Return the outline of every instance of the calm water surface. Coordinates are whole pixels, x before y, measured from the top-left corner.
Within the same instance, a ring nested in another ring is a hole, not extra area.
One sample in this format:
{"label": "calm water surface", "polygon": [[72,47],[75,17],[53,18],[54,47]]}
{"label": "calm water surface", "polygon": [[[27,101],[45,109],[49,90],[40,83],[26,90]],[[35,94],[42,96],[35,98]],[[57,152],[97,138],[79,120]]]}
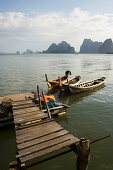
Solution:
{"label": "calm water surface", "polygon": [[[104,76],[108,79],[107,80],[104,87],[99,90],[92,92],[86,92],[75,95],[70,95],[60,96],[59,94],[55,94],[56,98],[65,103],[70,105],[72,107],[67,110],[67,115],[56,118],[56,121],[78,138],[83,137],[87,137],[91,140],[95,139],[108,134],[112,134],[110,138],[104,140],[91,145],[91,159],[89,165],[89,170],[113,170],[113,55],[84,55],[52,54],[44,55],[39,55],[0,55],[0,96],[3,95],[21,92],[32,91],[36,90],[37,83],[42,91],[43,89],[46,94],[47,90],[47,86],[45,80],[45,73],[47,73],[49,79],[54,79],[59,75],[63,75],[68,68],[72,73],[72,77],[76,75],[81,75],[83,82],[95,79]],[[16,149],[16,145],[14,132],[13,128],[0,129],[0,170],[7,170],[9,162],[15,160]],[[59,170],[66,169],[75,170],[76,156],[73,152],[42,164],[36,167],[30,168],[30,169],[34,170],[38,169],[43,170]]]}

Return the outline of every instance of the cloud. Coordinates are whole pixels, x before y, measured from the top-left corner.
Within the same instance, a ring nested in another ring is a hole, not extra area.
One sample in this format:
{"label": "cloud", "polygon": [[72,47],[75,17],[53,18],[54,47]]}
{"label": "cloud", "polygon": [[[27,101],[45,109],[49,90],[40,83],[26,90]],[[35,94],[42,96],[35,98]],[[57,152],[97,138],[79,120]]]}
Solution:
{"label": "cloud", "polygon": [[113,38],[113,14],[98,14],[92,15],[87,11],[81,10],[80,8],[76,8],[70,13],[65,15],[64,13],[58,13],[52,12],[54,13],[40,14],[42,15],[36,14],[26,14],[19,12],[10,12],[0,13],[0,51],[9,51],[24,50],[27,48],[29,48],[33,50],[40,50],[47,49],[49,45],[53,42],[57,43],[63,40],[67,41],[69,43],[76,48],[75,49],[75,50],[79,50],[79,48],[84,38],[90,38],[95,41],[103,41],[107,38]]}

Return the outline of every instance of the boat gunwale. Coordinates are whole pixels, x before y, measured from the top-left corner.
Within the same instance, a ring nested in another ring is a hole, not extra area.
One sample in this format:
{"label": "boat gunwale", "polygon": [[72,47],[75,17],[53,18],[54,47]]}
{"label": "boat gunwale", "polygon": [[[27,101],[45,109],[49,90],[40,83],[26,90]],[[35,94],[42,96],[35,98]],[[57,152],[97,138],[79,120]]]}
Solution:
{"label": "boat gunwale", "polygon": [[[100,86],[105,83],[106,77],[102,77],[98,79],[96,79],[92,81],[86,82],[85,83],[81,83],[78,85],[73,86],[73,85],[69,85],[69,87],[73,88],[73,89],[89,89],[90,90],[91,88]],[[100,80],[101,82],[97,83],[97,84],[93,84],[89,86],[80,86],[80,85],[83,85],[83,84],[93,83],[94,81],[97,81]],[[104,80],[101,80],[102,78],[104,78]],[[78,87],[79,86],[79,87]]]}
{"label": "boat gunwale", "polygon": [[[80,78],[79,81],[78,81],[72,85],[76,85],[76,84],[81,82],[81,76],[77,76],[73,78],[68,80],[68,81],[72,81],[78,77]],[[60,83],[64,86],[68,86],[68,82],[64,83],[66,82],[62,83]],[[71,84],[70,82],[69,86]]]}

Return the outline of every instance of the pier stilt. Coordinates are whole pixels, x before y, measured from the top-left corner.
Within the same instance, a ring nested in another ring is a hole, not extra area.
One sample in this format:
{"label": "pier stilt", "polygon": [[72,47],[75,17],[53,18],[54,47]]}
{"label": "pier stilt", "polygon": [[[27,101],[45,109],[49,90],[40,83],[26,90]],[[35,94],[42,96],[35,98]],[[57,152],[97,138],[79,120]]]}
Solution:
{"label": "pier stilt", "polygon": [[49,110],[48,105],[45,98],[44,92],[42,92],[42,95],[44,99],[44,103],[45,102],[48,115],[48,116],[51,120],[51,114]]}
{"label": "pier stilt", "polygon": [[87,170],[88,169],[88,165],[90,158],[90,140],[89,140],[86,138],[82,138],[81,137],[80,142],[78,146],[77,152],[78,156],[76,164],[77,170]]}
{"label": "pier stilt", "polygon": [[21,163],[17,161],[14,161],[10,163],[9,166],[9,170],[25,170],[26,169],[25,164],[21,164]]}
{"label": "pier stilt", "polygon": [[45,74],[46,82],[48,82],[48,79],[47,74]]}
{"label": "pier stilt", "polygon": [[39,101],[39,106],[40,110],[42,110],[41,103],[40,94],[39,90],[39,86],[37,84],[37,90]]}
{"label": "pier stilt", "polygon": [[17,161],[14,161],[9,164],[9,169],[12,170],[19,170],[19,165]]}

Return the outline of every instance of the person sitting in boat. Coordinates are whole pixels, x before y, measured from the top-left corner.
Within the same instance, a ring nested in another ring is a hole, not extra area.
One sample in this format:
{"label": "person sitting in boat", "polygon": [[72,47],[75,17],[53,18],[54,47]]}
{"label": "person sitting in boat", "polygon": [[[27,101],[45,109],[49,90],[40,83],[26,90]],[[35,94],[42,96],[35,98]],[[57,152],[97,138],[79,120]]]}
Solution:
{"label": "person sitting in boat", "polygon": [[67,79],[70,74],[71,76],[71,71],[67,70],[65,73],[65,76]]}

